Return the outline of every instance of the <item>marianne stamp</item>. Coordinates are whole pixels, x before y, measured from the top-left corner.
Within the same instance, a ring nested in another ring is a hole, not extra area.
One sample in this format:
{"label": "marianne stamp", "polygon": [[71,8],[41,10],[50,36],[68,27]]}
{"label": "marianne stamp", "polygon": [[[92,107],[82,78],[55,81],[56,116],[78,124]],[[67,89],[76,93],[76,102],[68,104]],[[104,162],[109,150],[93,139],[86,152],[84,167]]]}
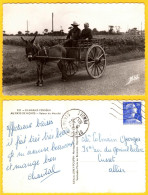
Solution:
{"label": "marianne stamp", "polygon": [[141,106],[141,102],[123,102],[123,124],[142,124],[142,119]]}
{"label": "marianne stamp", "polygon": [[87,131],[89,127],[89,119],[87,115],[81,110],[77,109],[72,109],[68,111],[63,115],[61,122],[62,129],[66,131],[67,133],[67,135],[72,136],[78,137],[84,135]]}

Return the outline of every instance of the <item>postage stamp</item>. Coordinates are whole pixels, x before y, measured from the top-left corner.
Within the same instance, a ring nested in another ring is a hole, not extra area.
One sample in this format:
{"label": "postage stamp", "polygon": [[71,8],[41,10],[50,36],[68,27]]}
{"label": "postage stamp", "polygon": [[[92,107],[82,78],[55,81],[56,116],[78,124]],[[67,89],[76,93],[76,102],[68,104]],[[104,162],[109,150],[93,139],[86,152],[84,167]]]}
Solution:
{"label": "postage stamp", "polygon": [[123,102],[123,124],[142,124],[142,119],[141,106],[141,102]]}
{"label": "postage stamp", "polygon": [[89,127],[89,119],[88,117],[82,110],[78,109],[72,109],[68,111],[63,115],[63,116],[61,120],[61,123],[62,129],[66,131],[67,133],[67,135],[72,136],[78,137],[84,135],[88,129]]}

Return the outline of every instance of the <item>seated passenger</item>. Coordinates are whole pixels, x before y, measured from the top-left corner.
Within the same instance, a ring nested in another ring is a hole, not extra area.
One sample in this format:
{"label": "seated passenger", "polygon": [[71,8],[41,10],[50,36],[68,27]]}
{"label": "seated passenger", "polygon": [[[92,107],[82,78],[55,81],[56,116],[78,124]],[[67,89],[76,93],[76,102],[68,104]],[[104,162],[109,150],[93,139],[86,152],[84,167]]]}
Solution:
{"label": "seated passenger", "polygon": [[82,31],[81,35],[81,39],[87,40],[91,40],[93,38],[92,33],[92,31],[89,27],[89,23],[85,23],[84,25],[84,29]]}
{"label": "seated passenger", "polygon": [[78,39],[80,39],[81,34],[81,30],[77,27],[80,25],[76,22],[73,22],[73,24],[70,24],[74,27],[68,32],[67,38],[65,38],[69,40],[65,42],[64,45],[66,47],[70,47],[78,45],[77,44]]}

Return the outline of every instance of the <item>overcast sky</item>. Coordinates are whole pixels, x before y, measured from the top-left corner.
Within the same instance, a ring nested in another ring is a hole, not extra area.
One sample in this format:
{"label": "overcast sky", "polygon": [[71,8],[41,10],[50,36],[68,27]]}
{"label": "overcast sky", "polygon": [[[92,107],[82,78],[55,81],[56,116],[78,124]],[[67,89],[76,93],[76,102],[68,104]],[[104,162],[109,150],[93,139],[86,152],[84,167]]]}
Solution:
{"label": "overcast sky", "polygon": [[27,28],[27,19],[29,24],[29,31],[32,32],[38,31],[41,34],[46,27],[50,33],[52,26],[52,11],[54,14],[54,30],[59,30],[63,28],[64,32],[67,32],[70,25],[74,21],[80,24],[79,28],[83,29],[83,24],[87,21],[90,25],[90,29],[97,28],[98,31],[102,30],[108,30],[108,25],[121,26],[121,31],[125,32],[128,28],[132,28],[136,27],[141,31],[141,22],[143,30],[145,25],[144,19],[145,19],[144,13],[145,6],[141,3],[107,4],[102,4],[96,3],[94,4],[3,4],[3,29],[8,33],[16,33],[19,31],[25,32]]}

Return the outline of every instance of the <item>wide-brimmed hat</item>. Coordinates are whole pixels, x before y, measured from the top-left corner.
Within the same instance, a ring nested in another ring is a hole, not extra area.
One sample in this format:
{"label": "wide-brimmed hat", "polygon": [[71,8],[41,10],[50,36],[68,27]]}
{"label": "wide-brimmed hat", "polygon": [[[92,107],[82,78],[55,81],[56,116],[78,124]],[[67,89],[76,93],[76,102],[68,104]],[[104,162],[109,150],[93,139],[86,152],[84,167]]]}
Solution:
{"label": "wide-brimmed hat", "polygon": [[71,23],[72,26],[79,26],[79,25],[75,20],[72,25]]}

